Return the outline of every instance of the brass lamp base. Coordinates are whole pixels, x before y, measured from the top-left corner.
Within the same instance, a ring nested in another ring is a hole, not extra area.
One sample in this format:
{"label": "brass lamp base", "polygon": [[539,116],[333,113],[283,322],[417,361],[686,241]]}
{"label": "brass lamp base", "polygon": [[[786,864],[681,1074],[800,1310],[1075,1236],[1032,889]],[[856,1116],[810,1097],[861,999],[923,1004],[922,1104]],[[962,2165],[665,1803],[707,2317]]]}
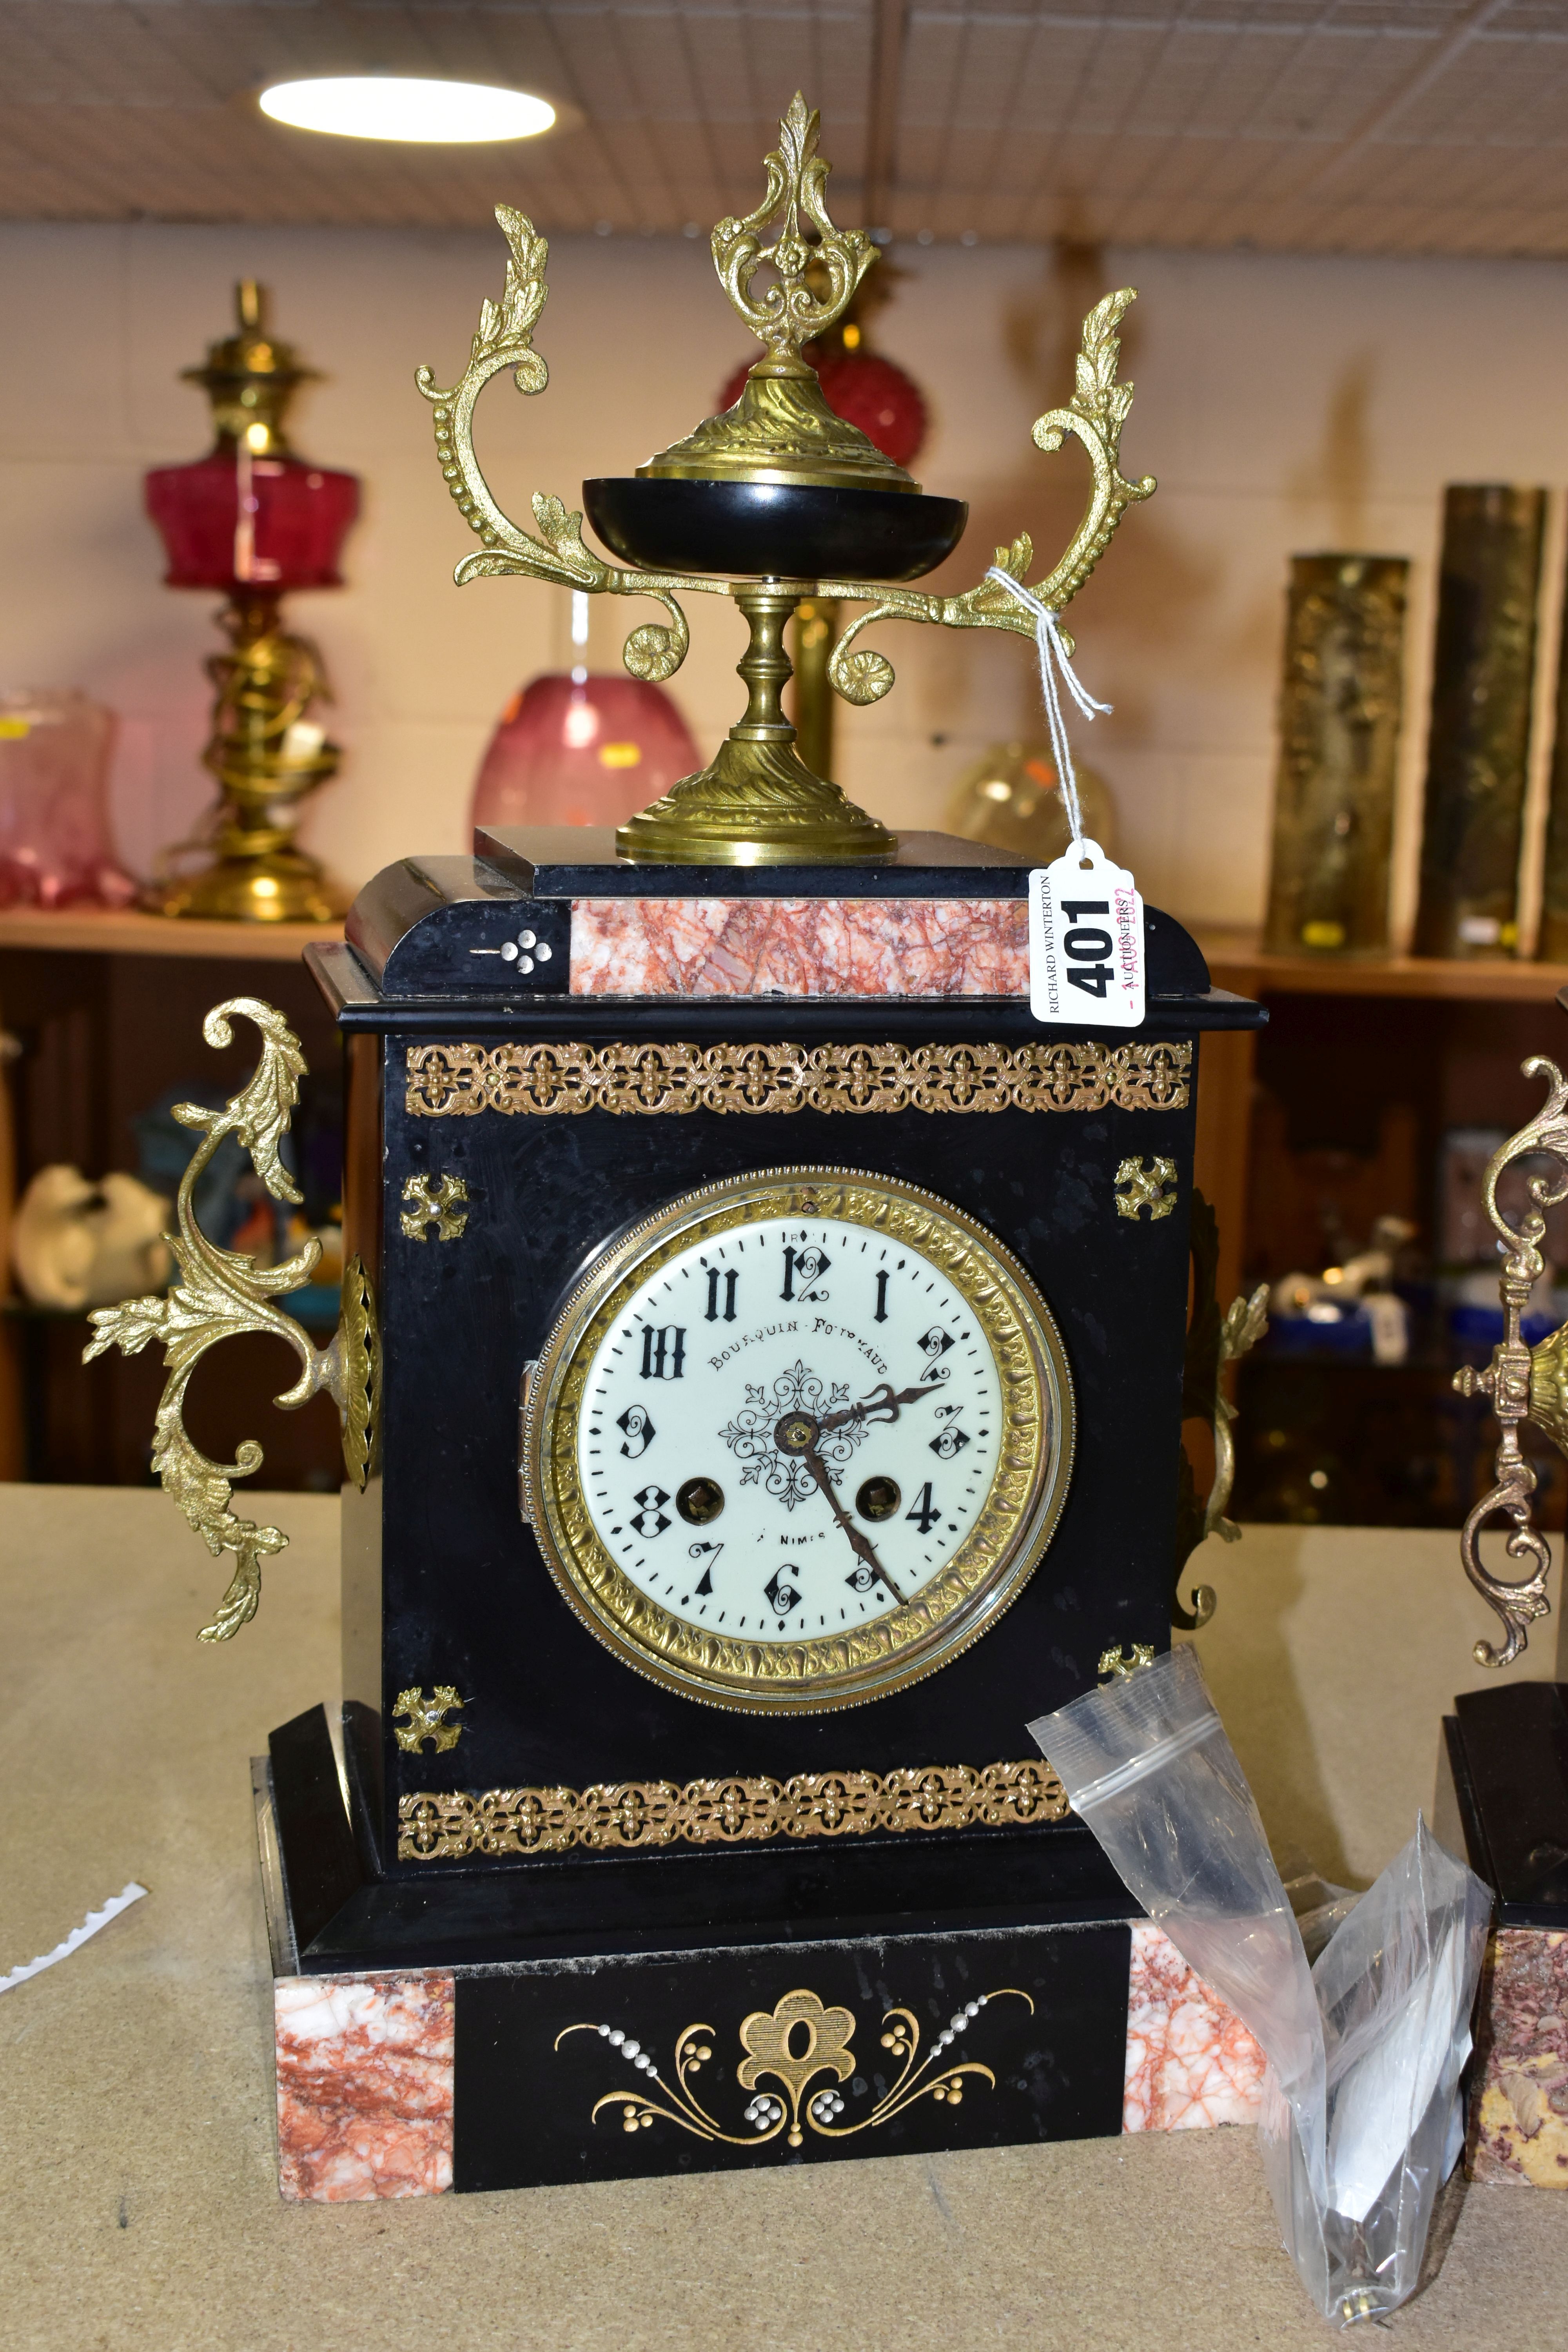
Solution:
{"label": "brass lamp base", "polygon": [[224,855],[205,870],[155,886],[144,900],[151,910],[173,917],[242,921],[259,924],[294,922],[335,922],[346,911],[347,898],[331,887],[319,861],[296,848],[282,848],[253,856]]}
{"label": "brass lamp base", "polygon": [[214,863],[193,874],[167,876],[153,885],[142,903],[165,916],[265,923],[333,921],[346,910],[347,898],[333,892],[319,862],[298,846],[293,838],[302,801],[335,773],[340,754],[306,716],[314,699],[328,694],[320,657],[312,644],[282,629],[279,613],[279,591],[249,589],[234,593],[218,617],[232,647],[205,665],[217,691],[203,762],[217,783],[219,797],[204,835],[167,855],[166,863],[200,848],[212,852]]}
{"label": "brass lamp base", "polygon": [[748,650],[736,668],[750,690],[748,709],[707,769],[680,782],[616,833],[619,854],[644,862],[700,865],[840,864],[888,857],[897,852],[897,836],[849,801],[839,787],[815,775],[797,754],[795,729],[783,715],[781,695],[793,669],[784,647],[784,630],[800,598],[800,587],[773,580],[731,592],[751,625]]}

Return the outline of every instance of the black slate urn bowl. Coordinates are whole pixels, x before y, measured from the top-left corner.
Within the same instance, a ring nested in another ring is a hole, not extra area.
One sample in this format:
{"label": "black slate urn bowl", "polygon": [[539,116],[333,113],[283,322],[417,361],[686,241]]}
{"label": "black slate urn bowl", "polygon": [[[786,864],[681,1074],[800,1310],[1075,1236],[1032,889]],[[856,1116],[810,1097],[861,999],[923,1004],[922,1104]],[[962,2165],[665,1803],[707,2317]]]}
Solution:
{"label": "black slate urn bowl", "polygon": [[960,542],[969,515],[966,502],[913,493],[789,484],[632,477],[593,478],[583,483],[584,508],[597,537],[618,561],[640,569],[805,581],[826,576],[892,583],[916,580],[942,562]]}

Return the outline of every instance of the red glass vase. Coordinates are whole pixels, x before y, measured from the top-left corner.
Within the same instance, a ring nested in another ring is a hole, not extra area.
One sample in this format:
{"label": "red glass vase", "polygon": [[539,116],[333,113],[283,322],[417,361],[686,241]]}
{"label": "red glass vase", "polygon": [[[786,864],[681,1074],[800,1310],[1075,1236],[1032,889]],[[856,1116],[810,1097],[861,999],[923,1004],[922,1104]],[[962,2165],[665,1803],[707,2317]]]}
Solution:
{"label": "red glass vase", "polygon": [[672,698],[658,685],[607,674],[572,675],[553,673],[536,677],[510,701],[489,742],[476,782],[470,818],[474,825],[531,824],[618,825],[704,763]]}

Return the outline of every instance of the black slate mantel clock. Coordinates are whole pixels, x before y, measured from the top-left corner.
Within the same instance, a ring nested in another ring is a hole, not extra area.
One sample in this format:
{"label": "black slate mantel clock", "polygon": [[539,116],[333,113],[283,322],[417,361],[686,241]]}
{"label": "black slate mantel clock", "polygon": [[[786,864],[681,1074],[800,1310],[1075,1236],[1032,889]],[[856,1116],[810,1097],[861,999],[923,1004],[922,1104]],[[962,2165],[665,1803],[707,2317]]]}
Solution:
{"label": "black slate mantel clock", "polygon": [[[1040,1025],[1029,1010],[1026,866],[943,835],[889,836],[802,769],[777,707],[778,627],[808,570],[794,567],[734,592],[752,621],[752,711],[715,766],[622,834],[489,832],[467,858],[405,858],[360,893],[342,944],[309,953],[345,1045],[345,1307],[332,1348],[315,1350],[280,1304],[310,1259],[261,1273],[205,1242],[189,1208],[193,1181],[224,1134],[237,1133],[275,1192],[300,1049],[268,1006],[242,999],[208,1017],[214,1043],[245,1017],[264,1037],[257,1078],[205,1130],[180,1202],[180,1288],[104,1314],[94,1347],[163,1339],[171,1369],[156,1446],[163,1483],[236,1576],[208,1637],[242,1626],[279,1537],[229,1510],[233,1476],[195,1453],[178,1414],[195,1357],[225,1329],[278,1329],[301,1356],[292,1403],[325,1386],[343,1415],[342,1762],[320,1706],[277,1732],[257,1792],[278,1986],[280,2158],[288,2194],[325,2197],[514,2185],[1079,2136],[1121,2128],[1131,1906],[1025,1731],[1117,1658],[1167,1643],[1176,1526],[1197,1058],[1202,1034],[1262,1018],[1219,991],[1178,923],[1146,913],[1147,1016],[1136,1031]],[[597,528],[710,539],[705,561],[741,572],[757,501],[865,580],[907,576],[942,520],[914,487],[763,464],[751,419],[752,475],[722,446],[604,491]],[[1102,452],[1080,577],[1114,524],[1121,402],[1099,354],[1067,425]],[[526,268],[542,267],[522,223],[501,314],[482,323],[473,367],[527,350]],[[759,414],[812,396],[787,336],[758,373]],[[791,111],[779,165],[821,212],[813,122]],[[470,491],[463,456],[448,476],[478,514],[482,569],[529,569]],[[432,396],[443,448],[465,440],[472,388]],[[606,592],[669,594],[679,580],[598,568]],[[583,552],[548,501],[535,511],[563,563]],[[914,592],[855,588],[910,618]]]}

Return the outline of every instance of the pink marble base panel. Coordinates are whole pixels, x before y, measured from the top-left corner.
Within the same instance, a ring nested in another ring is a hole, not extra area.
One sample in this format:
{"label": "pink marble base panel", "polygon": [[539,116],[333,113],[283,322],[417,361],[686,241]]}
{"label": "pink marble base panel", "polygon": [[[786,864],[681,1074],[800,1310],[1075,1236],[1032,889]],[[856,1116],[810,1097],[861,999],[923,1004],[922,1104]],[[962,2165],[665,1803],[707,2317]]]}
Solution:
{"label": "pink marble base panel", "polygon": [[1252,2034],[1194,1972],[1158,1927],[1146,1921],[1132,1924],[1122,2128],[1125,2132],[1178,2130],[1258,2122],[1266,2060]]}
{"label": "pink marble base panel", "polygon": [[1028,991],[1027,911],[1022,899],[756,899],[702,898],[585,899],[572,902],[571,991],[574,996],[741,997],[780,993],[792,998],[1026,997]]}
{"label": "pink marble base panel", "polygon": [[1472,2087],[1468,2155],[1469,2173],[1478,2182],[1568,2189],[1568,1933],[1537,1928],[1500,1928],[1492,1938],[1482,1982],[1479,2062]]}
{"label": "pink marble base panel", "polygon": [[352,2201],[439,2194],[452,2182],[455,1991],[453,1976],[429,1971],[398,1975],[279,1979],[274,1988],[280,2195],[289,2201]]}

